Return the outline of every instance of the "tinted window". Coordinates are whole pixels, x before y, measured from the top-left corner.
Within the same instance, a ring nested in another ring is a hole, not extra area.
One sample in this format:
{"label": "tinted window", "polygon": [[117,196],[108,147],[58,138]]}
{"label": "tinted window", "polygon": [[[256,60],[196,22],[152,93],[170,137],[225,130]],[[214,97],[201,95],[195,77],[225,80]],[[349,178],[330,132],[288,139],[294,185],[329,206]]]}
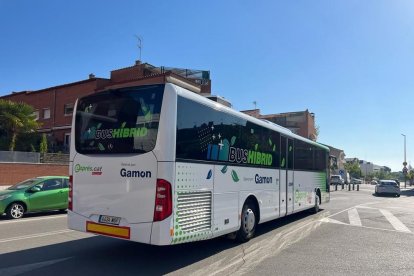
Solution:
{"label": "tinted window", "polygon": [[76,150],[81,153],[144,153],[152,150],[155,145],[157,136],[164,85],[146,86],[134,88],[127,88],[102,92],[79,100],[76,113],[75,132],[75,140]]}
{"label": "tinted window", "polygon": [[68,188],[69,187],[68,182],[69,180],[65,178],[64,180],[63,178],[63,188]]}
{"label": "tinted window", "polygon": [[287,169],[294,169],[294,144],[292,139],[288,139],[288,146],[287,151],[288,156]]}
{"label": "tinted window", "polygon": [[60,189],[62,188],[62,179],[58,178],[54,179],[48,179],[41,183],[42,184],[38,184],[35,186],[41,187],[42,192],[43,191],[47,191],[51,190]]}
{"label": "tinted window", "polygon": [[177,130],[176,159],[187,159],[207,161],[217,161],[233,163],[244,165],[251,165],[267,167],[279,167],[279,142],[280,134],[246,120],[214,109],[204,105],[187,99],[182,97],[178,97],[177,110]]}
{"label": "tinted window", "polygon": [[294,159],[295,163],[294,168],[298,170],[326,171],[327,167],[327,151],[314,145],[306,143],[300,140],[295,140],[295,154]]}

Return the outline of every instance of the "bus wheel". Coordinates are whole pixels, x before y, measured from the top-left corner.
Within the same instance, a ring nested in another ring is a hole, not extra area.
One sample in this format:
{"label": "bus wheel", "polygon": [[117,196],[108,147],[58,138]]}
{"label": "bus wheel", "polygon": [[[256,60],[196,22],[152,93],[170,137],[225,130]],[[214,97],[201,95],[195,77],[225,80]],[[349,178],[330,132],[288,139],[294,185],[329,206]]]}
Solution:
{"label": "bus wheel", "polygon": [[311,210],[311,212],[315,214],[318,213],[320,208],[319,209],[320,204],[319,206],[320,202],[319,195],[316,194],[315,197],[315,202],[314,206]]}
{"label": "bus wheel", "polygon": [[237,239],[241,242],[245,242],[251,239],[254,235],[256,229],[257,221],[257,215],[255,206],[251,201],[247,201],[244,205],[242,210],[241,217],[241,225],[239,230],[237,233]]}

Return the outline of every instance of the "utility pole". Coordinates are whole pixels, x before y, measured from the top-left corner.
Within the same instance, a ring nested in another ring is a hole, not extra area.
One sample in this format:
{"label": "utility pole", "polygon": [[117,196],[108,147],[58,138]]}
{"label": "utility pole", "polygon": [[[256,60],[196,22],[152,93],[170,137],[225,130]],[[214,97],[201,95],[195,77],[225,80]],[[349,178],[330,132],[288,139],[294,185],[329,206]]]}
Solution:
{"label": "utility pole", "polygon": [[404,160],[403,165],[404,181],[404,188],[406,188],[406,182],[407,174],[408,170],[406,166],[407,165],[406,158],[406,136],[405,134],[401,134],[404,138]]}

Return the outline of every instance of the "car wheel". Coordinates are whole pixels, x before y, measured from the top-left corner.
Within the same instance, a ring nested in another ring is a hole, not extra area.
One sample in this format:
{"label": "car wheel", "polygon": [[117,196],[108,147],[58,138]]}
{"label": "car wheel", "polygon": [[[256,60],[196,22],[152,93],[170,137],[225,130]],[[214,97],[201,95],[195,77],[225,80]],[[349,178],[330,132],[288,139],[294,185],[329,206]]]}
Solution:
{"label": "car wheel", "polygon": [[22,218],[25,212],[25,206],[21,203],[20,203],[16,202],[18,203],[13,203],[7,208],[6,213],[7,217],[11,219],[17,219]]}
{"label": "car wheel", "polygon": [[400,197],[400,194],[395,195],[398,197]]}
{"label": "car wheel", "polygon": [[252,201],[246,201],[246,202],[243,207],[241,215],[241,225],[239,230],[237,233],[237,240],[241,242],[245,242],[251,239],[254,235],[256,229],[257,223],[257,212],[255,206]]}

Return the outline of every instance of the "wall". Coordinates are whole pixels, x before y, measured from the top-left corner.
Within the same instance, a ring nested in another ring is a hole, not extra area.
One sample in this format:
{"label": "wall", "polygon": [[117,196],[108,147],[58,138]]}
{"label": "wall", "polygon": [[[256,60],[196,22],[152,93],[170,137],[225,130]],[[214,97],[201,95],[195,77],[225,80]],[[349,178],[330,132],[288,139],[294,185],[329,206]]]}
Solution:
{"label": "wall", "polygon": [[39,176],[56,175],[68,175],[69,170],[68,165],[52,164],[44,164],[22,163],[0,163],[0,185],[11,185],[22,181],[31,178]]}

